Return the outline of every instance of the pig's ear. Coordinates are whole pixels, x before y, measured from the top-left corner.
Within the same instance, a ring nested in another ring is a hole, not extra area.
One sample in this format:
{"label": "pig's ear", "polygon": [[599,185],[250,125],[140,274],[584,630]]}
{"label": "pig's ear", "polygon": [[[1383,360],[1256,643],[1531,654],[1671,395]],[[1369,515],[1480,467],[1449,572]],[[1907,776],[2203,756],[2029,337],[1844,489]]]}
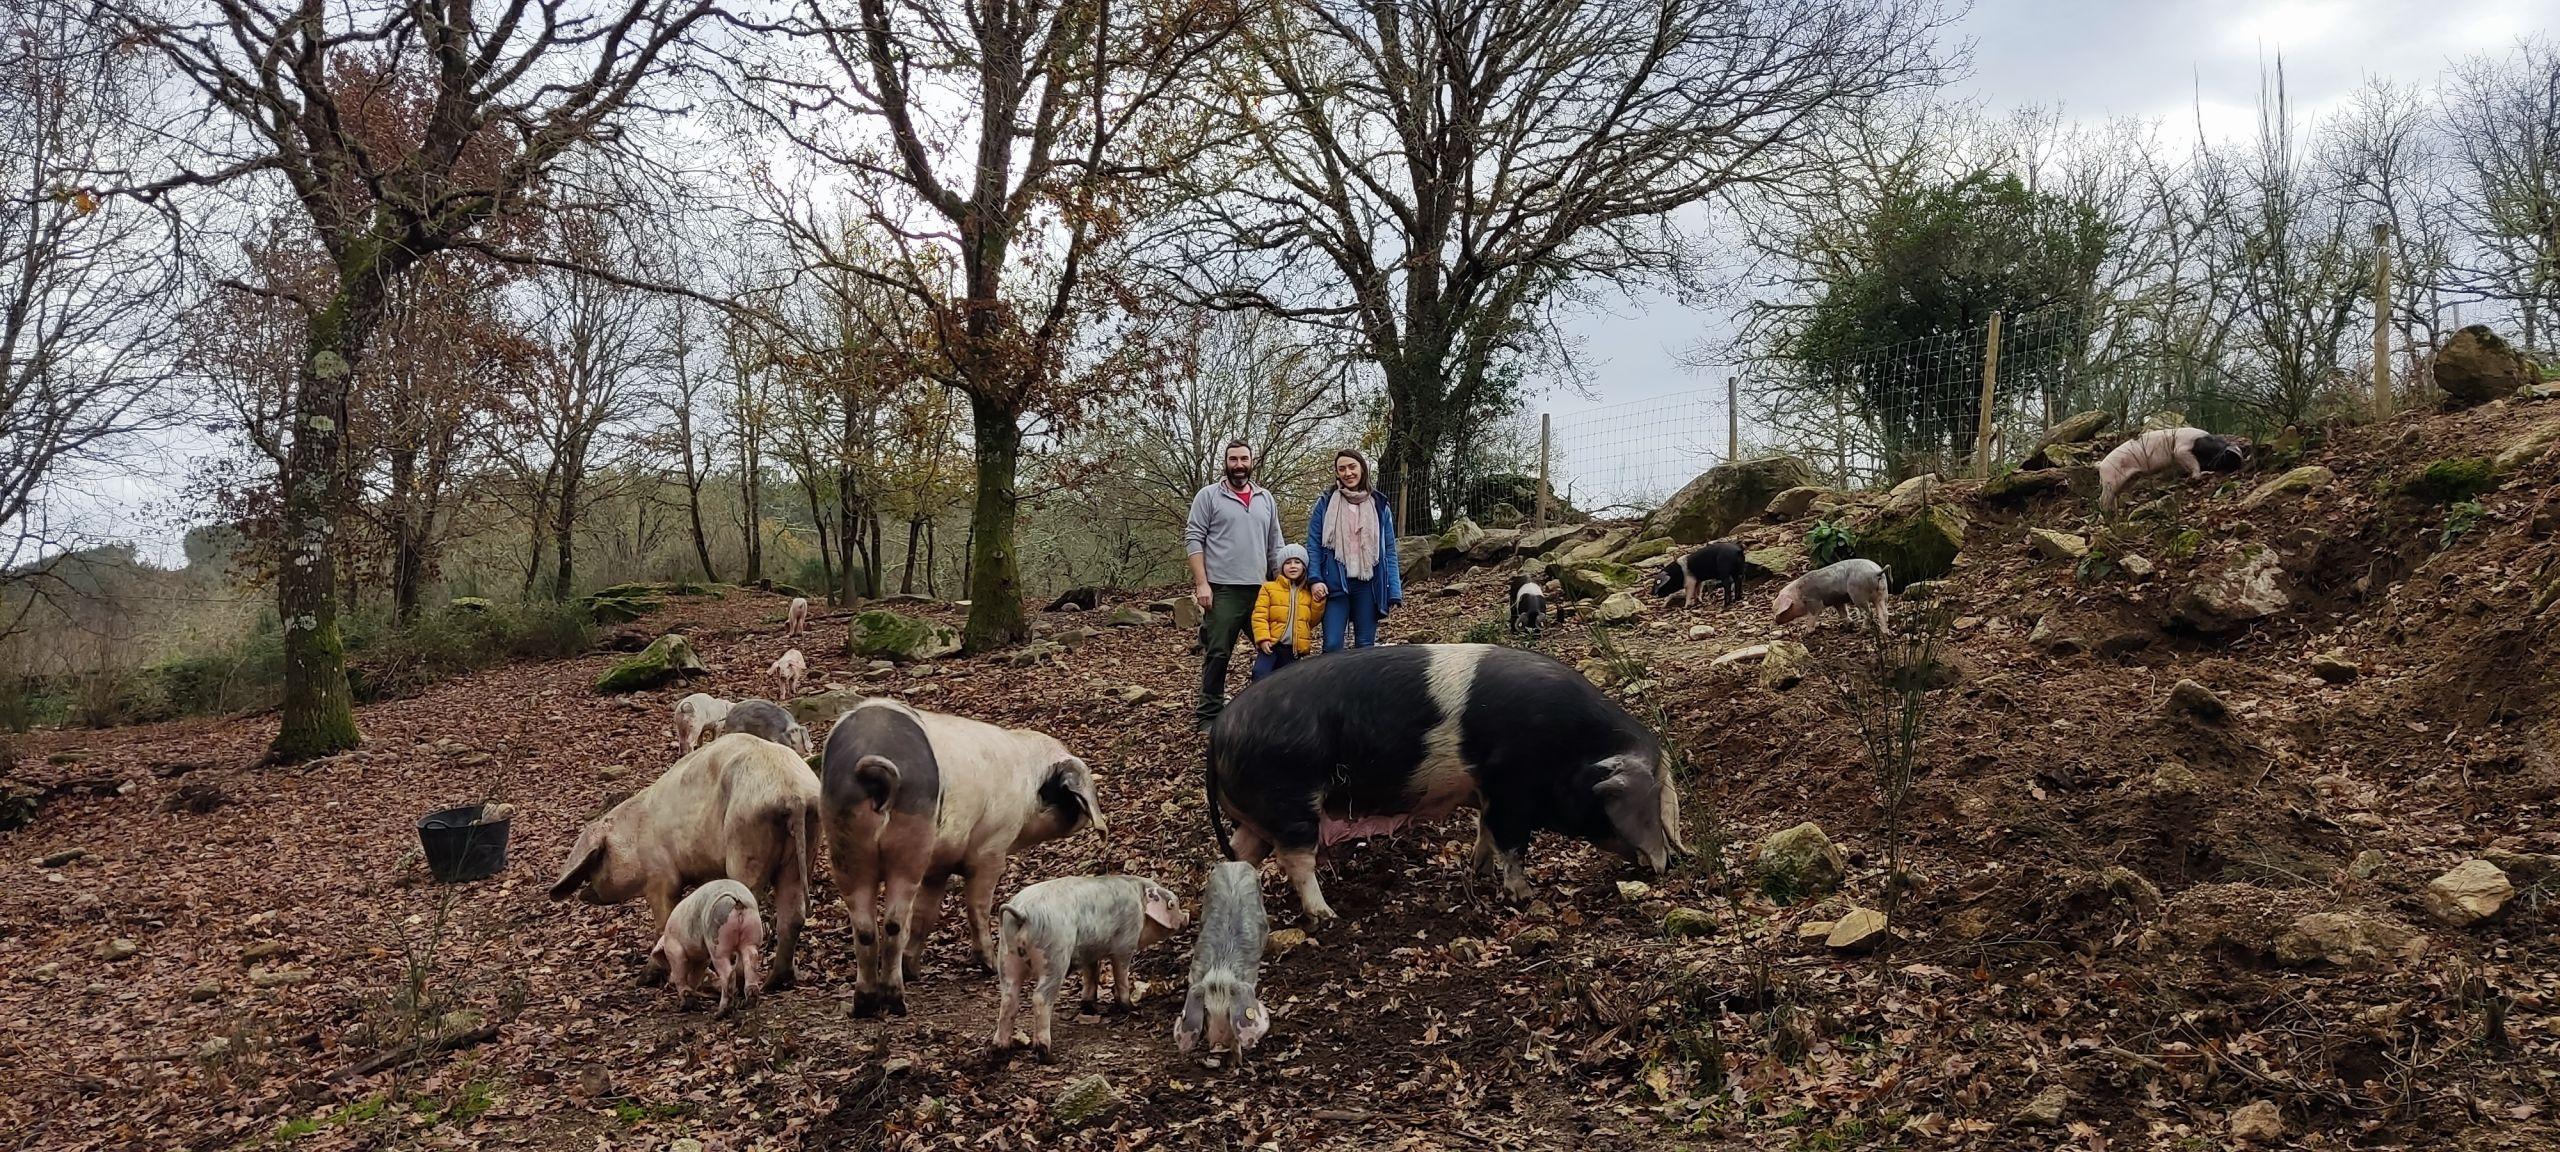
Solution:
{"label": "pig's ear", "polygon": [[811,742],[805,727],[794,722],[788,732],[789,744],[804,757],[812,752]]}
{"label": "pig's ear", "polygon": [[1204,998],[1196,987],[1187,998],[1184,1009],[1178,1016],[1174,1026],[1174,1038],[1179,1052],[1190,1053],[1196,1046],[1205,1028],[1206,1018]]}
{"label": "pig's ear", "polygon": [[1249,1047],[1257,1043],[1268,1032],[1269,1020],[1267,1009],[1256,999],[1248,1005],[1241,1005],[1237,1008],[1232,1022],[1239,1048]]}
{"label": "pig's ear", "polygon": [[1051,764],[1043,793],[1064,793],[1058,800],[1062,807],[1070,806],[1098,832],[1107,831],[1107,823],[1101,811],[1092,776],[1084,761],[1071,756]]}
{"label": "pig's ear", "polygon": [[574,894],[604,862],[608,843],[599,820],[583,829],[569,854],[564,870],[549,892],[549,897],[555,900],[564,899]]}
{"label": "pig's ear", "polygon": [[1180,929],[1186,922],[1177,898],[1170,892],[1152,883],[1145,887],[1144,908],[1147,917],[1168,930]]}
{"label": "pig's ear", "polygon": [[1631,848],[1658,868],[1665,862],[1654,857],[1667,857],[1667,833],[1663,826],[1659,780],[1648,765],[1627,757],[1612,757],[1594,766],[1607,774],[1592,785],[1593,794],[1601,803],[1609,824]]}

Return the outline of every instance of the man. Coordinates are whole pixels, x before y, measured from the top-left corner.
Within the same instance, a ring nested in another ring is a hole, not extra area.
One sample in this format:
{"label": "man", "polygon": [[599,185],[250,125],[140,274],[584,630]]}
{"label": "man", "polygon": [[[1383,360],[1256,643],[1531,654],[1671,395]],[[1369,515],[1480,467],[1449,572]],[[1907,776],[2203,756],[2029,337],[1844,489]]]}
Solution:
{"label": "man", "polygon": [[1252,482],[1254,452],[1246,442],[1237,439],[1224,447],[1223,482],[1204,487],[1193,499],[1183,533],[1195,600],[1204,612],[1205,655],[1197,713],[1199,727],[1205,731],[1223,709],[1227,676],[1234,645],[1247,624],[1261,586],[1276,569],[1284,542],[1276,502],[1269,491]]}

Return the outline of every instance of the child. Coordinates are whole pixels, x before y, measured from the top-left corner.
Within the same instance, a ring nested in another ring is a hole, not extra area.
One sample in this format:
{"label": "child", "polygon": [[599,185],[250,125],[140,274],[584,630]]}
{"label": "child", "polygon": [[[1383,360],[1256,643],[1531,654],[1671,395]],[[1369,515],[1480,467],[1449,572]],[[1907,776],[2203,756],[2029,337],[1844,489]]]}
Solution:
{"label": "child", "polygon": [[1257,682],[1310,651],[1315,632],[1321,625],[1321,608],[1306,583],[1307,563],[1304,547],[1293,544],[1281,548],[1280,574],[1262,585],[1250,622],[1259,655],[1251,669],[1251,680]]}

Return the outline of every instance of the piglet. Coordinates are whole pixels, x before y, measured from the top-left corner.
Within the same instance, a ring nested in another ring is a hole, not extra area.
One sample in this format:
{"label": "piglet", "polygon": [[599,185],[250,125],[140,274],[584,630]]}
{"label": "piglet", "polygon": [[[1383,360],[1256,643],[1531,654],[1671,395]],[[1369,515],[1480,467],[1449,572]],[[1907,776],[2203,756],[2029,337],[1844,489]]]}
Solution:
{"label": "piglet", "polygon": [[1848,606],[1855,605],[1870,612],[1880,630],[1887,626],[1887,577],[1884,569],[1872,561],[1854,558],[1840,561],[1797,578],[1781,589],[1774,602],[1775,622],[1783,625],[1809,613],[1840,607],[1845,617]]}
{"label": "piglet", "polygon": [[1513,632],[1535,634],[1541,630],[1546,616],[1546,603],[1542,586],[1535,581],[1525,581],[1513,592],[1510,619],[1510,627]]}
{"label": "piglet", "polygon": [[674,708],[674,729],[683,753],[691,753],[705,737],[719,734],[720,725],[734,706],[729,702],[705,693],[693,693],[679,700]]}
{"label": "piglet", "polygon": [[2105,511],[2115,510],[2128,486],[2146,476],[2181,470],[2190,481],[2208,472],[2232,472],[2246,466],[2248,441],[2235,437],[2221,437],[2194,426],[2152,430],[2127,440],[2108,453],[2099,464],[2100,506]]}
{"label": "piglet", "polygon": [[759,699],[748,699],[729,706],[726,715],[715,727],[717,734],[746,733],[788,747],[805,756],[811,752],[811,743],[805,728],[787,710],[772,702]]}
{"label": "piglet", "polygon": [[1032,1048],[1045,1061],[1051,1049],[1053,1005],[1069,965],[1083,974],[1083,1013],[1098,1012],[1100,962],[1107,957],[1113,963],[1116,1007],[1124,1011],[1136,1001],[1131,965],[1133,954],[1189,923],[1175,895],[1150,879],[1124,875],[1061,877],[1026,887],[1005,904],[1000,917],[999,942],[1001,999],[992,1045],[999,1053],[1012,1047],[1023,979],[1035,979]]}
{"label": "piglet", "polygon": [[753,892],[736,880],[718,879],[699,887],[674,908],[651,955],[652,962],[664,964],[680,998],[689,997],[703,974],[705,961],[720,990],[715,1017],[726,1015],[732,1006],[733,990],[739,1003],[752,1002],[758,981],[759,953],[766,932]]}
{"label": "piglet", "polygon": [[807,669],[806,659],[801,650],[792,647],[770,666],[769,673],[775,677],[781,690],[780,699],[787,701],[797,697],[800,684],[806,675]]}
{"label": "piglet", "polygon": [[1684,606],[1696,607],[1704,584],[1712,581],[1722,587],[1725,605],[1728,609],[1738,601],[1745,568],[1745,551],[1738,543],[1717,540],[1675,560],[1663,570],[1654,592],[1657,597],[1684,596]]}
{"label": "piglet", "polygon": [[787,635],[796,639],[806,631],[810,610],[810,601],[805,597],[796,597],[789,603]]}
{"label": "piglet", "polygon": [[1187,999],[1173,1031],[1178,1048],[1188,1054],[1205,1035],[1213,1052],[1231,1054],[1236,1063],[1267,1031],[1270,1017],[1257,998],[1260,965],[1268,933],[1259,870],[1250,864],[1230,860],[1211,867],[1204,885],[1200,932],[1193,951]]}

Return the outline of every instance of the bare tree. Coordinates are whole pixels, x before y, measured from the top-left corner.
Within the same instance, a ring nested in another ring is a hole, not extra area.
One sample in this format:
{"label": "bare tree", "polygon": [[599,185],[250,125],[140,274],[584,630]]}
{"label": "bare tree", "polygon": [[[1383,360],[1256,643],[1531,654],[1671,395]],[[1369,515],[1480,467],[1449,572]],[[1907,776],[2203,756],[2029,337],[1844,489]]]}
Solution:
{"label": "bare tree", "polygon": [[1171,122],[1184,79],[1225,36],[1239,9],[1213,0],[1123,6],[1108,0],[806,0],[788,29],[818,51],[833,73],[815,81],[797,67],[766,69],[753,80],[769,123],[851,181],[860,215],[890,240],[888,259],[874,262],[814,224],[817,214],[795,211],[793,229],[801,248],[905,296],[936,344],[936,376],[969,399],[977,469],[965,645],[978,651],[1013,643],[1026,634],[1017,560],[1018,475],[1027,421],[1071,422],[1088,401],[1127,380],[1132,367],[1109,336],[1118,316],[1146,302],[1120,288],[1114,259],[1147,185],[1186,158],[1190,128]]}
{"label": "bare tree", "polygon": [[[107,465],[131,435],[165,426],[177,413],[167,399],[177,348],[169,336],[181,266],[169,256],[159,217],[130,203],[102,203],[83,189],[149,142],[136,120],[157,78],[87,18],[87,5],[60,0],[28,0],[0,9],[0,569],[18,571],[39,552],[65,547],[45,512],[57,483]],[[0,632],[15,626],[19,611],[0,619]]]}
{"label": "bare tree", "polygon": [[1330,481],[1333,451],[1356,442],[1350,375],[1342,361],[1322,347],[1293,339],[1285,323],[1261,313],[1202,314],[1185,325],[1191,329],[1181,370],[1171,384],[1169,401],[1130,405],[1107,422],[1118,454],[1110,470],[1132,488],[1130,506],[1160,525],[1179,525],[1195,492],[1217,479],[1221,446],[1240,435],[1255,445],[1258,478],[1289,501],[1310,499]]}
{"label": "bare tree", "polygon": [[2272,425],[2305,420],[2343,372],[2371,276],[2371,243],[2331,174],[2316,166],[2301,142],[2280,59],[2262,83],[2257,134],[2236,157],[2208,150],[2200,159],[2201,195],[2230,209],[2216,214],[2219,269],[2235,281],[2236,329],[2252,354],[2225,368],[2226,397],[2255,408]]}
{"label": "bare tree", "polygon": [[[532,335],[540,349],[535,367],[515,377],[514,419],[545,464],[549,490],[536,503],[550,512],[549,525],[536,524],[534,551],[539,558],[541,529],[547,526],[552,536],[553,565],[552,598],[567,599],[575,589],[575,541],[581,516],[601,494],[594,485],[610,448],[609,437],[642,405],[641,372],[655,352],[643,336],[649,303],[638,291],[575,272],[552,270],[534,278],[537,320]],[[590,221],[579,221],[564,247],[581,267],[602,267],[608,259]]]}
{"label": "bare tree", "polygon": [[719,581],[704,523],[702,493],[710,478],[713,458],[719,451],[713,425],[695,421],[695,409],[707,401],[715,369],[704,362],[703,342],[711,323],[691,300],[678,299],[670,302],[661,364],[666,376],[666,389],[659,398],[668,419],[651,442],[661,456],[673,455],[680,465],[679,478],[684,488],[691,540],[704,580]]}
{"label": "bare tree", "polygon": [[1269,0],[1241,38],[1238,65],[1224,81],[1237,134],[1233,161],[1200,169],[1205,210],[1164,233],[1175,267],[1196,296],[1222,307],[1254,307],[1342,328],[1380,369],[1390,408],[1383,477],[1427,493],[1453,430],[1485,404],[1498,362],[1552,342],[1547,309],[1587,285],[1685,277],[1694,255],[1670,213],[1734,188],[1790,180],[1817,157],[1804,146],[1824,121],[1940,76],[1933,40],[1945,19],[1932,0],[1427,0],[1414,4]]}
{"label": "bare tree", "polygon": [[520,212],[565,156],[613,142],[627,110],[674,70],[675,51],[694,24],[713,10],[711,0],[640,0],[604,7],[573,0],[516,0],[497,7],[306,0],[100,0],[96,7],[119,35],[158,54],[208,102],[228,130],[207,141],[207,163],[125,182],[142,197],[258,177],[280,179],[330,260],[330,284],[312,299],[282,478],[282,533],[288,551],[279,582],[279,608],[285,624],[285,689],[273,757],[293,761],[349,748],[358,743],[337,623],[335,539],[344,513],[339,475],[351,382],[394,283],[438,250],[491,242],[487,225]]}
{"label": "bare tree", "polygon": [[2546,36],[2528,40],[2504,57],[2475,56],[2454,66],[2441,100],[2443,128],[2453,160],[2457,219],[2468,243],[2459,278],[2469,292],[2514,308],[2525,345],[2539,350],[2560,343],[2554,327],[2560,325],[2560,47]]}

